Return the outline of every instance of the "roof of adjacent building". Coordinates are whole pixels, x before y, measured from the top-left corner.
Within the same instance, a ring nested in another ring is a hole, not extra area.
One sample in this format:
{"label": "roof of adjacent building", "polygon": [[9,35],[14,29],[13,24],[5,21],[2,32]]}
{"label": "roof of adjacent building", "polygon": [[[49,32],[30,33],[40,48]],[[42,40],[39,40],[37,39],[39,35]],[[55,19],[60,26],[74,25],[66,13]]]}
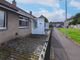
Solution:
{"label": "roof of adjacent building", "polygon": [[44,18],[45,20],[45,22],[49,22],[48,19],[44,16],[42,15],[38,18]]}
{"label": "roof of adjacent building", "polygon": [[54,24],[62,24],[63,26],[64,22],[51,22]]}
{"label": "roof of adjacent building", "polygon": [[45,18],[42,14],[39,18]]}

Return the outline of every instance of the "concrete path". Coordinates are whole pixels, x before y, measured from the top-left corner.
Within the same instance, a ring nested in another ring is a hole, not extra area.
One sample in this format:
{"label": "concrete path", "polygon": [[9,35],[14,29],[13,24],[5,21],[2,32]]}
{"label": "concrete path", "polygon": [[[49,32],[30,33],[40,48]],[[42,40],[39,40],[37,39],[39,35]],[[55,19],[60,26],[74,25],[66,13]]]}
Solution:
{"label": "concrete path", "polygon": [[70,40],[68,39],[61,33],[55,28],[54,29],[52,35],[51,41],[52,39],[51,44],[51,60],[54,60],[54,56],[55,58],[55,60],[76,60],[80,60],[80,47],[78,46]]}

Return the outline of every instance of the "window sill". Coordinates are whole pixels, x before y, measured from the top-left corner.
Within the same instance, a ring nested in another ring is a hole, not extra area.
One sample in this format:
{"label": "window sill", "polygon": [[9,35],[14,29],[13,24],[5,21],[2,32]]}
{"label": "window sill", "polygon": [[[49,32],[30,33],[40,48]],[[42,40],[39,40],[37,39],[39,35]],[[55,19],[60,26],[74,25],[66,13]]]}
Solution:
{"label": "window sill", "polygon": [[23,26],[19,27],[19,29],[26,29],[30,27],[27,26]]}
{"label": "window sill", "polygon": [[8,28],[5,27],[0,27],[0,31],[4,31]]}
{"label": "window sill", "polygon": [[7,28],[5,27],[0,27],[0,30],[5,30]]}

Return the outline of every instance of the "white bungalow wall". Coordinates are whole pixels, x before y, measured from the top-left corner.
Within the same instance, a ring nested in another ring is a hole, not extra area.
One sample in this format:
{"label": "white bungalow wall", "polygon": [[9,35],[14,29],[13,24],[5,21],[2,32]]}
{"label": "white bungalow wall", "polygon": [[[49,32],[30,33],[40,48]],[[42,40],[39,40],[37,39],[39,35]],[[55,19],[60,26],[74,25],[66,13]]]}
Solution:
{"label": "white bungalow wall", "polygon": [[49,23],[45,23],[45,29],[49,29]]}
{"label": "white bungalow wall", "polygon": [[45,34],[45,30],[44,23],[44,19],[42,18],[38,18],[34,19],[37,21],[37,27],[35,29],[33,25],[36,23],[32,22],[32,34]]}

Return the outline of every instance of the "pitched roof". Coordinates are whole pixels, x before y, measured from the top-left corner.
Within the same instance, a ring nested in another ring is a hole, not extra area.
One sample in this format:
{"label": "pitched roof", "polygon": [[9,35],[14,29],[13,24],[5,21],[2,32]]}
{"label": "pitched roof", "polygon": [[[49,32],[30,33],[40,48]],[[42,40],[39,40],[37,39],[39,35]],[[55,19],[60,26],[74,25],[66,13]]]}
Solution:
{"label": "pitched roof", "polygon": [[10,3],[6,1],[0,1],[0,4],[12,9],[17,10],[17,7],[15,7]]}
{"label": "pitched roof", "polygon": [[39,18],[45,18],[42,14]]}
{"label": "pitched roof", "polygon": [[32,18],[35,18],[35,16],[31,15],[25,11],[20,8],[16,6],[14,6],[10,3],[4,0],[5,1],[2,1],[0,0],[0,7],[4,8],[3,7],[6,9],[11,10],[9,11],[13,11],[18,14]]}
{"label": "pitched roof", "polygon": [[42,15],[38,18],[44,18],[45,20],[45,22],[49,22],[47,18]]}
{"label": "pitched roof", "polygon": [[31,18],[35,18],[35,16],[34,16],[20,8],[17,7],[18,11],[18,13]]}

